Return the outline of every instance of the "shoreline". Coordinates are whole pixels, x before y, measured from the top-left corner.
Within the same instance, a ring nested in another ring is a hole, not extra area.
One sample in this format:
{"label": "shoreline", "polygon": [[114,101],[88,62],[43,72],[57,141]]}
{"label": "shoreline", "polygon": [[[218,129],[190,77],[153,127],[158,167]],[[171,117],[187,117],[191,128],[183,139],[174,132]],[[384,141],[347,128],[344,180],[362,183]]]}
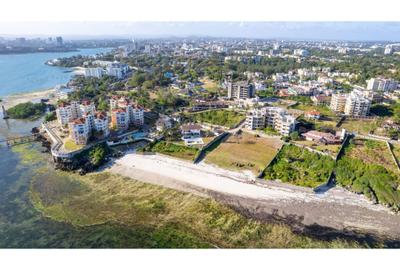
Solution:
{"label": "shoreline", "polygon": [[31,92],[16,93],[2,97],[1,96],[2,101],[1,104],[4,105],[5,109],[8,109],[17,105],[17,104],[29,102],[33,102],[37,100],[44,99],[49,99],[50,102],[53,102],[55,99],[54,95],[56,91],[55,92],[55,88],[48,88],[50,89],[37,90],[29,91]]}
{"label": "shoreline", "polygon": [[253,217],[266,221],[273,215],[283,219],[294,219],[305,228],[315,225],[342,231],[361,231],[396,239],[400,239],[400,216],[392,213],[382,205],[375,205],[363,196],[355,194],[339,187],[335,187],[323,194],[316,194],[310,190],[304,188],[277,182],[267,182],[263,185],[256,185],[242,182],[246,175],[201,163],[196,165],[191,163],[159,155],[143,155],[129,153],[114,162],[106,171],[125,176],[140,181],[178,190],[211,197],[231,206],[240,209]]}

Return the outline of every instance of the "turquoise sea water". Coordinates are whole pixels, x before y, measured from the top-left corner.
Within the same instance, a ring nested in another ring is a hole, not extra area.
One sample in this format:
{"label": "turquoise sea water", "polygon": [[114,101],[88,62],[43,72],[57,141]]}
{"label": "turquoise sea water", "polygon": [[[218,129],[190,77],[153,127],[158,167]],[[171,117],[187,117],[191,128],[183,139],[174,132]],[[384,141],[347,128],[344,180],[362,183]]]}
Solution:
{"label": "turquoise sea water", "polygon": [[54,67],[45,65],[46,60],[65,57],[69,57],[75,55],[94,55],[98,53],[108,52],[112,48],[96,48],[94,49],[83,49],[79,51],[71,52],[43,53],[16,54],[10,55],[0,55],[0,97],[18,93],[29,92],[39,90],[48,89],[58,84],[67,83],[73,74],[69,68]]}

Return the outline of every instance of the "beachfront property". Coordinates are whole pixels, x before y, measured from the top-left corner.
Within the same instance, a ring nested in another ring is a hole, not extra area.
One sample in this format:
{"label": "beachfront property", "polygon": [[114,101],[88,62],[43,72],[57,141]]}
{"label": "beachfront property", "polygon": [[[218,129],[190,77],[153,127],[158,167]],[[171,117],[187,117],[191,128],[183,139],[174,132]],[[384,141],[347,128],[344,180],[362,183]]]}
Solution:
{"label": "beachfront property", "polygon": [[92,62],[92,65],[96,66],[94,67],[89,67],[84,69],[84,76],[87,77],[93,77],[100,78],[105,75],[116,77],[118,79],[122,79],[128,74],[129,70],[129,66],[125,64],[122,64],[116,61],[113,62],[109,61],[105,61],[97,60]]}
{"label": "beachfront property", "polygon": [[56,114],[57,118],[59,124],[63,126],[67,125],[71,120],[76,119],[82,116],[82,112],[81,110],[80,103],[75,101],[71,101],[73,102],[63,102],[59,104],[56,110]]}
{"label": "beachfront property", "polygon": [[227,83],[228,93],[228,98],[231,99],[242,99],[253,98],[255,93],[255,92],[253,84],[243,81],[234,83],[231,82]]}
{"label": "beachfront property", "polygon": [[104,112],[96,112],[94,115],[94,130],[99,133],[100,133],[105,137],[107,137],[109,134],[110,133],[109,128],[109,122],[107,114]]}
{"label": "beachfront property", "polygon": [[202,126],[201,126],[197,124],[189,123],[191,124],[186,124],[181,126],[181,131],[182,139],[185,143],[185,145],[194,145],[203,144],[203,141],[201,136],[201,132]]}
{"label": "beachfront property", "polygon": [[83,118],[79,118],[71,120],[68,124],[70,137],[77,145],[86,145],[88,141],[90,134],[90,128],[89,119],[87,118],[81,117]]}
{"label": "beachfront property", "polygon": [[[137,127],[142,127],[144,124],[144,108],[132,102],[128,99],[124,97],[113,96],[110,100],[110,107],[112,111],[112,122],[114,127],[120,126],[120,123],[122,128],[126,125],[122,123],[124,123],[126,119],[127,124],[128,122],[128,127],[131,123]],[[122,117],[122,111],[126,113]],[[121,121],[117,120],[121,118]],[[117,116],[118,113],[118,118]]]}
{"label": "beachfront property", "polygon": [[265,107],[260,109],[256,109],[247,114],[245,124],[246,128],[251,130],[262,129],[266,127],[271,127],[277,131],[283,136],[287,136],[295,130],[297,121],[295,117],[289,114],[285,109],[278,107]]}
{"label": "beachfront property", "polygon": [[129,127],[129,122],[130,124],[129,118],[129,114],[126,109],[118,108],[111,111],[111,124],[113,129],[118,130],[127,130]]}
{"label": "beachfront property", "polygon": [[169,116],[165,115],[161,115],[156,122],[156,130],[161,132],[168,129],[172,128],[172,120]]}

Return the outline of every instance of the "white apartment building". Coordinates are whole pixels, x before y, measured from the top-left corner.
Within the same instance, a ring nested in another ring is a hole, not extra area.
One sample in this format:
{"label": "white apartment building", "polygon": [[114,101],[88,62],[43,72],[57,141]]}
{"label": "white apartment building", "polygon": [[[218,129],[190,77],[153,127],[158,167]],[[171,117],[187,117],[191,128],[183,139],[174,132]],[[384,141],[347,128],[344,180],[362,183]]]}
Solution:
{"label": "white apartment building", "polygon": [[130,124],[132,124],[138,127],[140,127],[144,125],[144,108],[135,104],[133,104],[130,100],[123,97],[117,97],[115,96],[110,99],[110,106],[111,110],[122,109],[126,112],[127,112],[128,122]]}
{"label": "white apartment building", "polygon": [[117,130],[125,130],[129,128],[129,115],[125,109],[116,109],[112,111],[111,116],[112,126]]}
{"label": "white apartment building", "polygon": [[96,67],[92,68],[85,68],[84,72],[84,76],[87,77],[92,77],[101,78],[104,74],[104,69],[99,67]]}
{"label": "white apartment building", "polygon": [[332,94],[330,105],[330,109],[335,112],[340,113],[344,112],[345,107],[348,94],[340,93],[335,93],[337,94]]}
{"label": "white apartment building", "polygon": [[391,55],[393,53],[393,49],[392,46],[386,46],[384,51],[384,55]]}
{"label": "white apartment building", "polygon": [[294,55],[304,57],[309,55],[309,51],[308,51],[304,49],[295,49],[293,53]]}
{"label": "white apartment building", "polygon": [[345,107],[344,111],[345,115],[354,116],[358,117],[367,116],[369,113],[370,108],[371,104],[371,100],[367,98],[360,95],[353,91],[347,98]]}
{"label": "white apartment building", "polygon": [[98,112],[95,114],[94,121],[94,130],[97,132],[101,132],[106,138],[109,134],[109,123],[108,118],[106,113],[102,112]]}
{"label": "white apartment building", "polygon": [[398,86],[398,82],[395,81],[391,79],[377,78],[371,78],[371,79],[367,81],[367,90],[378,91],[386,91],[384,92],[396,90]]}
{"label": "white apartment building", "polygon": [[82,101],[79,107],[80,107],[81,114],[89,114],[94,115],[96,110],[95,107],[95,106],[91,101],[85,100],[86,101]]}
{"label": "white apartment building", "polygon": [[291,132],[295,130],[296,126],[296,118],[288,113],[285,109],[277,107],[266,107],[258,110],[254,110],[246,116],[246,128],[253,130],[256,129],[264,128],[267,126],[272,127],[282,135],[287,137]]}
{"label": "white apartment building", "polygon": [[253,85],[246,82],[242,82],[232,83],[229,82],[227,85],[228,89],[228,98],[241,99],[253,98],[255,93]]}
{"label": "white apartment building", "polygon": [[82,116],[82,112],[81,112],[79,103],[74,101],[70,103],[61,103],[56,110],[57,119],[59,123],[63,126],[68,124],[71,120],[76,119]]}
{"label": "white apartment building", "polygon": [[89,140],[90,130],[89,125],[87,120],[89,119],[85,118],[79,118],[77,119],[71,120],[68,124],[70,137],[75,143],[79,145],[83,145],[87,144],[88,138]]}

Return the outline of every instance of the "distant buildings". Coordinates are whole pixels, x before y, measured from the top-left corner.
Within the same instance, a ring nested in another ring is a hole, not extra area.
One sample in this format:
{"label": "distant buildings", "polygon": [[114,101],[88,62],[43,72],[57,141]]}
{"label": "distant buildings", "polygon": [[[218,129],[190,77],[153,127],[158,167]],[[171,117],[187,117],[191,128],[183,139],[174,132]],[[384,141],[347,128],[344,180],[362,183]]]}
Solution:
{"label": "distant buildings", "polygon": [[293,131],[295,130],[296,126],[296,121],[295,117],[289,114],[285,109],[278,107],[265,107],[261,109],[254,110],[247,115],[245,124],[247,128],[253,130],[258,129],[262,129],[268,126],[271,127],[277,131],[282,135],[287,136]]}
{"label": "distant buildings", "polygon": [[84,76],[86,77],[90,77],[101,78],[104,74],[104,69],[99,67],[95,67],[91,68],[85,68],[84,71]]}
{"label": "distant buildings", "polygon": [[254,87],[252,84],[245,82],[241,81],[243,82],[232,83],[228,83],[227,88],[228,86],[228,98],[238,99],[242,99],[253,98],[255,93]]}
{"label": "distant buildings", "polygon": [[89,67],[84,69],[84,76],[87,77],[93,77],[100,78],[105,75],[116,77],[117,79],[121,79],[124,78],[129,71],[129,66],[115,61],[114,62],[97,60],[92,62],[93,66],[94,65],[98,67]]}
{"label": "distant buildings", "polygon": [[367,90],[378,91],[382,91],[386,92],[396,90],[398,87],[398,82],[395,81],[391,79],[379,78],[371,78],[371,79],[367,81]]}
{"label": "distant buildings", "polygon": [[389,55],[393,54],[393,50],[392,46],[388,45],[389,46],[386,46],[384,51],[384,55]]}
{"label": "distant buildings", "polygon": [[302,49],[295,49],[293,53],[295,56],[299,56],[304,57],[309,56],[309,54],[310,54],[308,50]]}

